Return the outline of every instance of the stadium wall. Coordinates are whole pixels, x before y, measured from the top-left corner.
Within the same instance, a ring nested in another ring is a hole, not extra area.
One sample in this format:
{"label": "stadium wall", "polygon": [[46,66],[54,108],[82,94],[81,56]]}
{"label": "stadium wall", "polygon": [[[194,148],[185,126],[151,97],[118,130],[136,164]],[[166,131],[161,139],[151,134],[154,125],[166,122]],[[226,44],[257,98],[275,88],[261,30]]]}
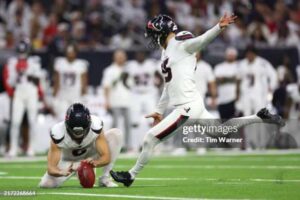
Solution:
{"label": "stadium wall", "polygon": [[[80,52],[78,56],[89,61],[90,65],[89,72],[89,84],[93,86],[97,86],[101,83],[102,75],[103,70],[112,62],[113,51],[100,52],[98,51],[83,51],[85,52]],[[263,57],[267,59],[276,67],[281,64],[284,55],[288,55],[291,60],[291,64],[293,68],[293,74],[296,80],[296,74],[295,69],[299,62],[299,54],[297,48],[258,48],[258,54]],[[224,52],[219,49],[213,48],[209,48],[203,52],[203,59],[213,65],[213,66],[223,61],[223,56]],[[34,54],[40,56],[42,61],[42,67],[46,69],[50,74],[50,78],[53,71],[53,61],[56,56],[62,55],[63,54],[54,55],[50,53],[46,52],[35,52]],[[1,79],[2,81],[2,70],[7,58],[15,53],[14,52],[5,50],[0,50],[0,59]],[[135,51],[127,51],[128,59],[133,59]],[[239,53],[239,59],[244,58],[244,50],[240,48]],[[4,91],[3,90],[3,84],[1,80],[0,88],[0,92]]]}

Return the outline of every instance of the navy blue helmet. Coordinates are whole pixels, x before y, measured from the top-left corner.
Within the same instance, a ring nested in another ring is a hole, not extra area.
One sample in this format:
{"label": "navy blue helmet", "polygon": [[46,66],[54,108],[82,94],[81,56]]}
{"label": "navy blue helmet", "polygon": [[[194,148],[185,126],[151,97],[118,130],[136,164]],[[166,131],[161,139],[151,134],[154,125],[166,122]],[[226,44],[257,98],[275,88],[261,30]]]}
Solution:
{"label": "navy blue helmet", "polygon": [[84,106],[83,104],[79,103],[73,103],[68,109],[66,113],[65,121],[65,125],[68,133],[71,137],[73,139],[79,141],[83,139],[88,133],[90,129],[91,125],[91,118],[90,114],[89,109]]}
{"label": "navy blue helmet", "polygon": [[178,29],[177,25],[175,23],[171,17],[166,15],[160,15],[156,17],[155,17],[147,23],[146,28],[145,37],[150,39],[150,43],[149,46],[150,48],[154,48],[159,46],[163,46],[168,35],[172,32],[176,33]]}
{"label": "navy blue helmet", "polygon": [[31,49],[30,41],[25,39],[23,40],[22,40],[18,43],[17,48],[17,50],[16,48],[18,54],[28,55],[30,53]]}

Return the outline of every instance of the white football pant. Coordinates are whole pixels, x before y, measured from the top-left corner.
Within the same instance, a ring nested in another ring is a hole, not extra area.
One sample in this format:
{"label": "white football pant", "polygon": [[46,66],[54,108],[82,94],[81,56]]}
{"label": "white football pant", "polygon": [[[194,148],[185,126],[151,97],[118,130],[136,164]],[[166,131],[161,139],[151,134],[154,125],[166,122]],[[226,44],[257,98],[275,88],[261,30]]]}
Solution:
{"label": "white football pant", "polygon": [[18,86],[14,93],[13,101],[12,106],[11,127],[10,134],[10,150],[9,155],[13,155],[14,157],[17,153],[18,149],[18,144],[20,136],[20,129],[23,117],[24,117],[24,113],[27,112],[28,123],[30,128],[29,133],[29,139],[28,150],[32,150],[33,143],[35,138],[35,125],[37,117],[38,111],[38,90],[36,86],[27,84],[26,87],[20,86]]}

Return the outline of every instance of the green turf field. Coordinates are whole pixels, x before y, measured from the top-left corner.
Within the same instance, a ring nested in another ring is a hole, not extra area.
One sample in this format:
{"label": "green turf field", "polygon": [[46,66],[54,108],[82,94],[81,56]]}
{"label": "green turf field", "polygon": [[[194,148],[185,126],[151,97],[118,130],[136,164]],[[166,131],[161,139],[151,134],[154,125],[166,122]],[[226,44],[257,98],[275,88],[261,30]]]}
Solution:
{"label": "green turf field", "polygon": [[[36,162],[0,162],[0,191],[13,190],[33,190],[37,192],[36,196],[26,197],[8,197],[0,196],[0,199],[73,199],[78,199],[82,200],[87,199],[151,199],[172,200],[183,199],[187,200],[198,199],[290,199],[300,199],[300,154],[290,154],[288,155],[250,155],[230,156],[210,155],[202,156],[170,157],[158,157],[153,159],[130,188],[126,188],[120,185],[120,188],[101,188],[85,189],[81,188],[76,177],[65,183],[61,188],[51,189],[38,189],[37,185],[46,168],[46,162],[42,161]],[[122,158],[116,164],[115,170],[128,170],[134,163],[136,159],[128,159]],[[100,175],[100,169],[96,174]]]}

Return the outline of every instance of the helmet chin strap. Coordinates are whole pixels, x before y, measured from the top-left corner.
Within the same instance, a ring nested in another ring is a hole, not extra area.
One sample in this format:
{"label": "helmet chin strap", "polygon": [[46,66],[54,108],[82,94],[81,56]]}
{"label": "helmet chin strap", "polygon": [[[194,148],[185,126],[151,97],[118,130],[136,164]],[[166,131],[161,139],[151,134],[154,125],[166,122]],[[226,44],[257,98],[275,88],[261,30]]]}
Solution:
{"label": "helmet chin strap", "polygon": [[157,41],[159,45],[159,46],[164,47],[166,40],[169,34],[163,34],[159,36],[157,40],[159,41]]}
{"label": "helmet chin strap", "polygon": [[157,43],[161,46],[163,45],[160,44],[160,40],[161,36],[157,37]]}

